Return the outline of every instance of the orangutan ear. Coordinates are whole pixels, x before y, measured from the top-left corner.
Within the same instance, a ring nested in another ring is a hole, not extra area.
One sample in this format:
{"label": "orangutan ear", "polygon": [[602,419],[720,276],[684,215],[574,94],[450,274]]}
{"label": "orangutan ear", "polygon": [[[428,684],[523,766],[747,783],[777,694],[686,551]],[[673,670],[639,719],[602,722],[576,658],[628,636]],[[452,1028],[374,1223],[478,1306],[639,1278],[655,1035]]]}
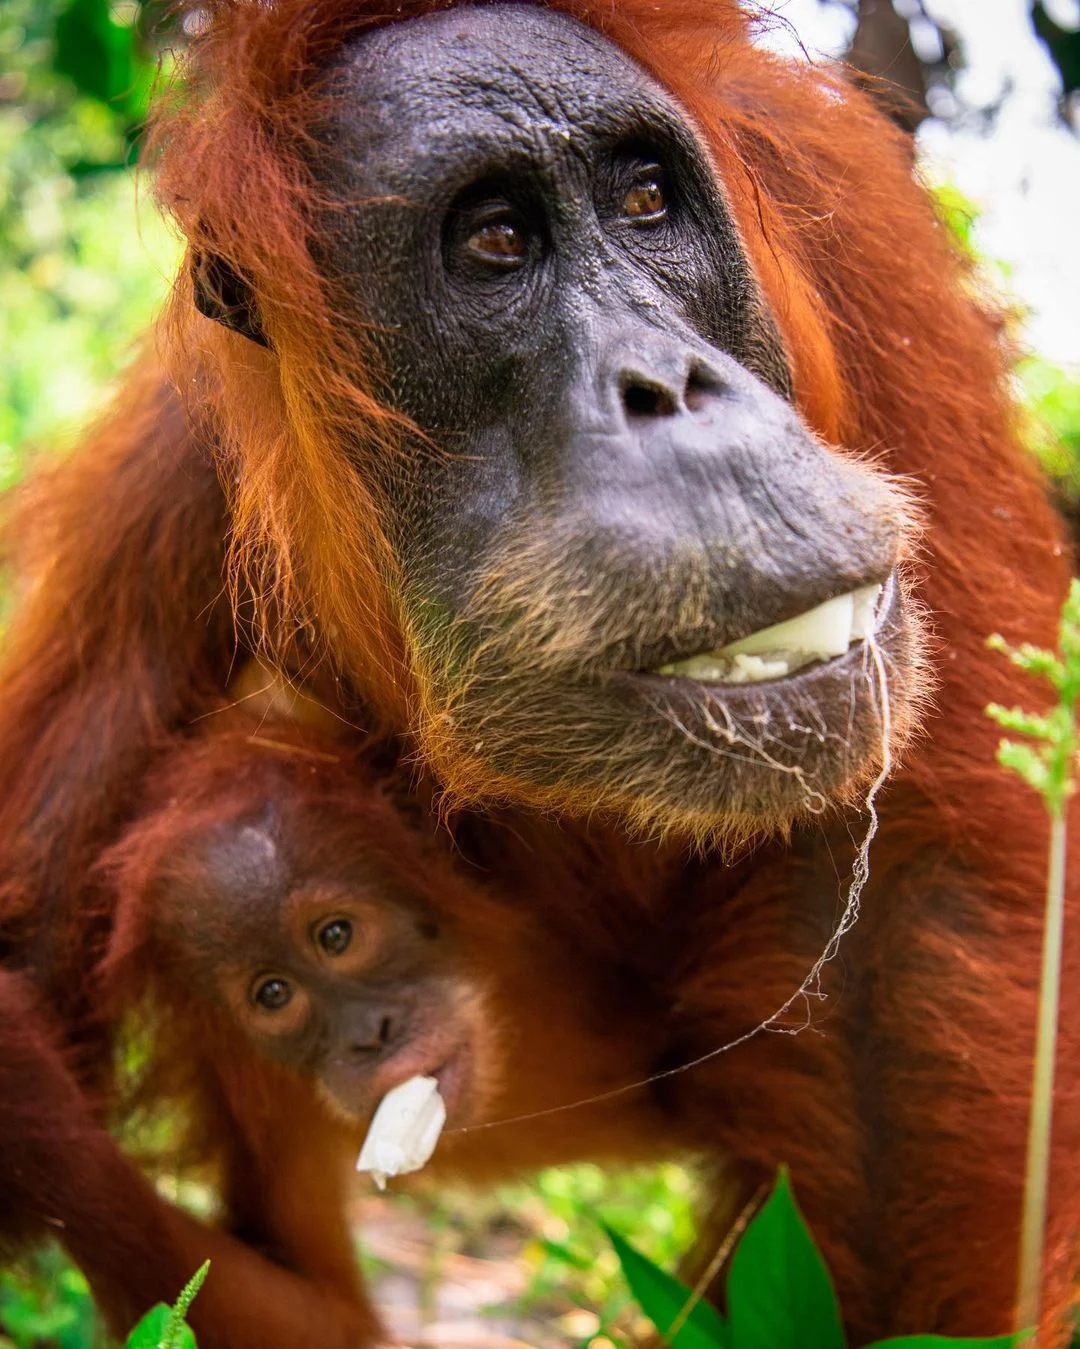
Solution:
{"label": "orangutan ear", "polygon": [[262,327],[253,291],[249,283],[227,261],[213,253],[193,253],[191,262],[195,306],[201,314],[265,347],[271,345]]}

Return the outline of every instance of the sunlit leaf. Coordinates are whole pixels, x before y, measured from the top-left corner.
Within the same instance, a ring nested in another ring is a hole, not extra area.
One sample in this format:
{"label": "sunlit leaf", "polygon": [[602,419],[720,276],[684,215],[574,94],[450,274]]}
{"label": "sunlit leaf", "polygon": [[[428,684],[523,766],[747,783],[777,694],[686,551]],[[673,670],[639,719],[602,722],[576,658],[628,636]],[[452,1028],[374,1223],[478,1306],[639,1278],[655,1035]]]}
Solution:
{"label": "sunlit leaf", "polygon": [[125,1342],[124,1349],[196,1349],[196,1339],[190,1328],[185,1325],[181,1327],[178,1335],[174,1334],[171,1342],[166,1340],[166,1335],[170,1333],[170,1325],[174,1310],[162,1302],[150,1310],[136,1325]]}
{"label": "sunlit leaf", "polygon": [[786,1169],[782,1167],[772,1194],[750,1225],[735,1250],[726,1287],[730,1333],[736,1349],[844,1349],[846,1342],[838,1303],[827,1267],[794,1200]]}
{"label": "sunlit leaf", "polygon": [[[696,1303],[684,1322],[681,1315],[692,1297],[692,1291],[679,1280],[658,1267],[611,1229],[606,1229],[632,1292],[642,1309],[664,1337],[671,1349],[729,1349],[731,1339],[723,1319],[711,1304],[703,1300]],[[674,1336],[669,1336],[670,1328],[678,1322],[680,1327]]]}

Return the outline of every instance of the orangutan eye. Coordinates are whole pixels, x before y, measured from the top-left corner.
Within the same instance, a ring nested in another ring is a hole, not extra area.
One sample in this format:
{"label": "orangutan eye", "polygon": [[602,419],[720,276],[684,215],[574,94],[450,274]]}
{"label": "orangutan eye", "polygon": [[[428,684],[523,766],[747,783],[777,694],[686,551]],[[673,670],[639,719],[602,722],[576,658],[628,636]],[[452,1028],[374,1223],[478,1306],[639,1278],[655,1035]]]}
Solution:
{"label": "orangutan eye", "polygon": [[503,217],[485,222],[472,232],[467,241],[467,249],[483,262],[501,267],[516,267],[527,259],[529,248],[528,238],[524,229],[511,218]]}
{"label": "orangutan eye", "polygon": [[344,953],[349,946],[352,938],[353,929],[351,921],[343,919],[335,919],[322,927],[317,934],[318,943],[325,953],[331,956],[338,956]]}
{"label": "orangutan eye", "polygon": [[278,977],[272,977],[264,980],[256,985],[252,994],[252,1000],[259,1006],[268,1011],[277,1011],[283,1008],[291,1001],[293,994],[292,988],[288,981]]}
{"label": "orangutan eye", "polygon": [[622,204],[622,213],[624,218],[638,223],[647,223],[663,219],[667,212],[667,203],[660,171],[654,168],[645,171],[641,178],[627,192]]}

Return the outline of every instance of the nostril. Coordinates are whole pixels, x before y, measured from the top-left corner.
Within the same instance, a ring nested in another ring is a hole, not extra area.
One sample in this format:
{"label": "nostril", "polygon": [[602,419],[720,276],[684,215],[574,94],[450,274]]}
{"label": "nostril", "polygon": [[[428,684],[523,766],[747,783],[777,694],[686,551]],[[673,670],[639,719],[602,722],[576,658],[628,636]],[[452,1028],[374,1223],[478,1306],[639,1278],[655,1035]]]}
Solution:
{"label": "nostril", "polygon": [[394,1020],[389,1016],[382,1016],[377,1023],[372,1023],[369,1029],[365,1028],[358,1037],[350,1043],[349,1048],[352,1055],[358,1058],[370,1058],[381,1054],[392,1042],[394,1035]]}
{"label": "nostril", "polygon": [[647,382],[639,377],[632,377],[624,381],[622,388],[623,406],[630,417],[662,417],[674,415],[677,409],[675,397],[666,389],[659,385]]}
{"label": "nostril", "polygon": [[689,372],[684,393],[684,401],[687,408],[693,413],[705,407],[709,401],[721,394],[724,388],[723,382],[719,378],[709,367],[695,360]]}

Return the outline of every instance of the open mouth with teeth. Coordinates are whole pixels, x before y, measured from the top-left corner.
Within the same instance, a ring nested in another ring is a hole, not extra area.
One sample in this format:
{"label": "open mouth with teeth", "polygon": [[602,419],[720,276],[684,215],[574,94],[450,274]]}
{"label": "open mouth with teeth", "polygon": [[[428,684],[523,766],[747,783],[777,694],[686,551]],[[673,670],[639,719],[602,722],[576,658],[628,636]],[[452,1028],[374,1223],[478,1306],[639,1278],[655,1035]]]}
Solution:
{"label": "open mouth with teeth", "polygon": [[[709,612],[710,576],[688,594],[654,591],[655,606],[639,643],[624,638],[638,611],[613,616],[586,609],[587,622],[569,623],[556,645],[540,617],[559,634],[560,614],[528,612],[477,646],[476,672],[453,692],[435,749],[454,772],[453,745],[466,742],[470,751],[463,791],[491,791],[490,783],[526,783],[536,801],[576,810],[594,798],[645,828],[660,825],[710,843],[820,808],[821,801],[852,799],[885,760],[898,753],[916,724],[920,645],[919,615],[894,554],[838,574],[792,566],[795,583],[782,590],[778,579],[749,575],[725,589],[715,585],[715,607]],[[528,635],[547,645],[552,665],[538,674],[522,664]],[[620,639],[604,641],[604,618]],[[730,612],[736,607],[743,613],[737,628]],[[588,648],[588,634],[601,638]]]}
{"label": "open mouth with teeth", "polygon": [[744,685],[782,679],[814,663],[842,656],[856,643],[875,635],[892,585],[892,578],[886,584],[872,583],[826,601],[800,615],[759,630],[719,648],[661,666],[656,674],[686,678],[709,684]]}

